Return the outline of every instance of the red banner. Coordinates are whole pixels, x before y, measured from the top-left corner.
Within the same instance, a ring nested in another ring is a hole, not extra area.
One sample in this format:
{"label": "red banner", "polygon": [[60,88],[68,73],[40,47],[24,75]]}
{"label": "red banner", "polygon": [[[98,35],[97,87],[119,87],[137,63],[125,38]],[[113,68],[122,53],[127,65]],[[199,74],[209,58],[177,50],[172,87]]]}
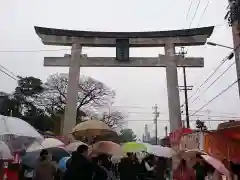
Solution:
{"label": "red banner", "polygon": [[225,158],[234,162],[239,163],[240,161],[240,153],[239,155],[240,149],[240,144],[230,139],[216,133],[209,133],[204,136],[204,151],[213,156],[219,159],[223,159]]}
{"label": "red banner", "polygon": [[171,144],[177,144],[179,143],[181,138],[183,135],[192,133],[192,130],[188,128],[181,128],[173,132],[171,132],[169,136]]}

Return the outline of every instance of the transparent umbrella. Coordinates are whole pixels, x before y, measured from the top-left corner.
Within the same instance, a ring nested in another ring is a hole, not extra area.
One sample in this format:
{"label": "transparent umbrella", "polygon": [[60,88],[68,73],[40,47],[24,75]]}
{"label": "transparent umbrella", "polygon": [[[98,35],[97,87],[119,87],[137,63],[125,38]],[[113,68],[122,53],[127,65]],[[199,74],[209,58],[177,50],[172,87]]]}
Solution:
{"label": "transparent umbrella", "polygon": [[10,149],[9,148],[6,144],[5,142],[1,141],[0,142],[0,159],[3,160],[13,160],[13,156]]}
{"label": "transparent umbrella", "polygon": [[9,117],[0,115],[0,140],[5,142],[9,147],[12,151],[17,151],[26,150],[32,143],[36,141],[41,142],[44,140],[43,136],[34,128],[31,125],[24,121],[18,118],[13,117]]}
{"label": "transparent umbrella", "polygon": [[[38,151],[28,152],[26,153],[25,156],[22,157],[22,164],[24,164],[26,166],[30,168],[34,168],[35,167],[40,156],[40,154],[41,150],[36,150]],[[69,157],[70,155],[70,153],[66,150],[64,148],[58,147],[54,147],[52,148],[48,148],[46,149],[50,154],[52,156],[52,160],[58,163],[63,157]]]}
{"label": "transparent umbrella", "polygon": [[32,144],[27,150],[27,152],[30,152],[38,150],[45,149],[49,148],[56,147],[64,146],[64,143],[61,141],[57,139],[53,138],[48,138],[44,139],[42,143],[37,142],[37,141]]}

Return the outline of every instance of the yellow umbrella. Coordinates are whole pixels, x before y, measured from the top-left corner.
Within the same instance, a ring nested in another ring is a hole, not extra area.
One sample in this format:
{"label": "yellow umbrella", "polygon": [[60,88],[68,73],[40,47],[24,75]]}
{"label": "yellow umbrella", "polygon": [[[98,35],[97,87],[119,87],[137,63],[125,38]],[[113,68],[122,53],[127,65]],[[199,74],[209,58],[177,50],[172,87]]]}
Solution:
{"label": "yellow umbrella", "polygon": [[141,143],[133,142],[129,142],[124,144],[123,143],[122,149],[123,147],[123,150],[125,153],[130,152],[134,153],[138,152],[147,151],[147,149],[146,145],[145,145]]}
{"label": "yellow umbrella", "polygon": [[91,136],[91,137],[100,135],[113,134],[118,134],[106,124],[104,122],[97,120],[89,120],[78,124],[73,128],[72,133],[74,137],[78,137],[83,136],[87,137]]}

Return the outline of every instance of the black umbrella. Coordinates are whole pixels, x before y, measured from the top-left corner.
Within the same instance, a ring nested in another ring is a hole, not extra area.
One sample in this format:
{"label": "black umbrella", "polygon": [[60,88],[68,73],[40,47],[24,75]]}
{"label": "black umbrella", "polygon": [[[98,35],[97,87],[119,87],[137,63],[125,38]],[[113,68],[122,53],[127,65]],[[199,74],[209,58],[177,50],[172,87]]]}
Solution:
{"label": "black umbrella", "polygon": [[[37,150],[39,151],[27,152],[26,153],[22,158],[22,164],[28,167],[33,168],[35,167],[39,157],[41,150]],[[52,147],[54,148],[49,148],[45,149],[52,155],[52,160],[57,162],[57,163],[64,157],[69,157],[70,155],[71,154],[64,149],[59,147]]]}

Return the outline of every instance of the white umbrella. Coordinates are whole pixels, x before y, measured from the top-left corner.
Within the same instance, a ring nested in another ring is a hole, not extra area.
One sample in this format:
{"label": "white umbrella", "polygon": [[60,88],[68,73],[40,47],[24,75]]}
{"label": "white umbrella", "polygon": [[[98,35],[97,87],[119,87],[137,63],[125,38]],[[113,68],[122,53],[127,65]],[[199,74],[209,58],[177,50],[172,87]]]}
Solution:
{"label": "white umbrella", "polygon": [[5,142],[1,141],[0,142],[0,159],[5,160],[13,160],[13,156],[10,149],[9,148],[6,144]]}
{"label": "white umbrella", "polygon": [[32,144],[27,150],[27,152],[37,151],[38,150],[50,148],[62,146],[64,146],[64,143],[61,141],[57,139],[53,138],[47,138],[41,143],[37,142],[37,141]]}
{"label": "white umbrella", "polygon": [[20,151],[25,149],[31,145],[34,141],[42,142],[44,139],[42,135],[28,123],[18,118],[13,117],[9,117],[0,115],[0,140],[4,141],[10,148],[13,151]]}
{"label": "white umbrella", "polygon": [[158,145],[152,145],[150,149],[149,147],[148,153],[152,154],[159,157],[171,158],[175,153],[175,152],[172,148],[160,146]]}
{"label": "white umbrella", "polygon": [[86,145],[89,146],[87,144],[80,141],[76,141],[74,142],[73,142],[69,144],[66,146],[65,147],[66,150],[70,152],[76,151],[78,147],[78,146],[82,145]]}
{"label": "white umbrella", "polygon": [[146,146],[148,152],[149,151],[150,151],[153,146],[152,144],[148,143],[140,143],[143,144]]}
{"label": "white umbrella", "polygon": [[184,150],[180,150],[177,154],[178,156],[182,158],[188,160],[186,159],[190,159],[192,158],[197,156],[195,155],[199,155],[197,154],[202,155],[207,155],[207,153],[205,153],[205,152],[198,149],[186,149]]}

